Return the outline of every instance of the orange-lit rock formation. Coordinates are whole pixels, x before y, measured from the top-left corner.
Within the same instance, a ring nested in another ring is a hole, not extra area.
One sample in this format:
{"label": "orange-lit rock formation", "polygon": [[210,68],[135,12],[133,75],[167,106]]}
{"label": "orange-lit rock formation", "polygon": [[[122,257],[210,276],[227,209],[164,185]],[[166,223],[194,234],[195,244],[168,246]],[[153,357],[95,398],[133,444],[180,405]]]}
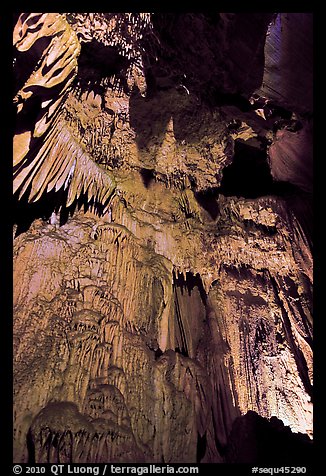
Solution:
{"label": "orange-lit rock formation", "polygon": [[17,120],[14,144],[15,237],[14,244],[14,462],[242,462],[236,432],[281,431],[275,422],[280,421],[298,435],[286,434],[289,456],[294,448],[309,448],[312,435],[312,322],[311,187],[300,150],[310,150],[311,118],[277,104],[261,98],[248,100],[261,85],[264,72],[264,43],[273,14],[98,14],[38,14],[20,14],[14,31]]}

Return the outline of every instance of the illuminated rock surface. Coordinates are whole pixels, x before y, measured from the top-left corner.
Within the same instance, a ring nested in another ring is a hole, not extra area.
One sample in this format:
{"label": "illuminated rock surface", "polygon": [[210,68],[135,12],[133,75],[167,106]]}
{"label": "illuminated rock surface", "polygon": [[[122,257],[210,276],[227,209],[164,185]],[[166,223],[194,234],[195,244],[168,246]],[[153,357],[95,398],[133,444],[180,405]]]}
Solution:
{"label": "illuminated rock surface", "polygon": [[15,232],[14,249],[14,388],[15,462],[262,462],[266,451],[259,442],[266,438],[289,449],[278,455],[280,464],[300,451],[309,454],[312,434],[312,346],[311,161],[312,111],[304,115],[291,95],[291,112],[274,97],[261,98],[257,94],[264,75],[264,45],[272,14],[69,14],[22,14],[14,30],[17,120],[14,147]]}

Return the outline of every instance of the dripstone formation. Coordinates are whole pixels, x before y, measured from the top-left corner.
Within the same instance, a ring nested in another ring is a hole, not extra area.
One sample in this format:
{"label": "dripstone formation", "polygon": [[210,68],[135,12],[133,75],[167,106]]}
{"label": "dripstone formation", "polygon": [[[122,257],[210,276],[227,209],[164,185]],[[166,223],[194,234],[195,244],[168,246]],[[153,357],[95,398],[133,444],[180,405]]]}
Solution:
{"label": "dripstone formation", "polygon": [[17,16],[13,35],[16,121],[14,143],[14,461],[43,463],[128,462],[133,463],[264,462],[295,463],[311,454],[312,424],[312,100],[312,19],[310,14],[226,13],[205,14],[183,13],[23,13]]}

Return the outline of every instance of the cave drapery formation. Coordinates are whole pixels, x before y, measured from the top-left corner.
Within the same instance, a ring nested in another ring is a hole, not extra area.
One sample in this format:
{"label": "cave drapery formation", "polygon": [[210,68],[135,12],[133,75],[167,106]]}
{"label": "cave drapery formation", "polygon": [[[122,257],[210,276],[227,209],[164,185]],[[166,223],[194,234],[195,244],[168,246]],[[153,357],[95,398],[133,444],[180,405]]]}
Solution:
{"label": "cave drapery formation", "polygon": [[312,15],[293,13],[181,13],[24,13],[17,16],[13,35],[16,118],[14,144],[14,462],[247,462],[308,455],[312,439],[312,67]]}

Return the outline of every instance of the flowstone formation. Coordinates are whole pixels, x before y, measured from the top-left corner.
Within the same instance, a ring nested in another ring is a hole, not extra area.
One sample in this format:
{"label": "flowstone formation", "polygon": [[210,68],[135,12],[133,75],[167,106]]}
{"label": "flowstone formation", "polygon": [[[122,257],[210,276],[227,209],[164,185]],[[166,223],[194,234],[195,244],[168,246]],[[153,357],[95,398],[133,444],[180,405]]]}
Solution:
{"label": "flowstone formation", "polygon": [[[15,103],[17,111],[14,151],[15,224],[14,233],[14,461],[44,463],[126,462],[133,463],[258,462],[267,459],[283,464],[311,454],[312,424],[312,142],[312,110],[308,92],[301,102],[298,91],[311,88],[311,19],[309,14],[225,13],[208,14],[122,13],[23,13],[17,17],[14,32]],[[293,74],[300,83],[276,81],[293,52],[289,45],[294,34],[303,55],[295,61]],[[296,35],[300,24],[306,34]]]}

